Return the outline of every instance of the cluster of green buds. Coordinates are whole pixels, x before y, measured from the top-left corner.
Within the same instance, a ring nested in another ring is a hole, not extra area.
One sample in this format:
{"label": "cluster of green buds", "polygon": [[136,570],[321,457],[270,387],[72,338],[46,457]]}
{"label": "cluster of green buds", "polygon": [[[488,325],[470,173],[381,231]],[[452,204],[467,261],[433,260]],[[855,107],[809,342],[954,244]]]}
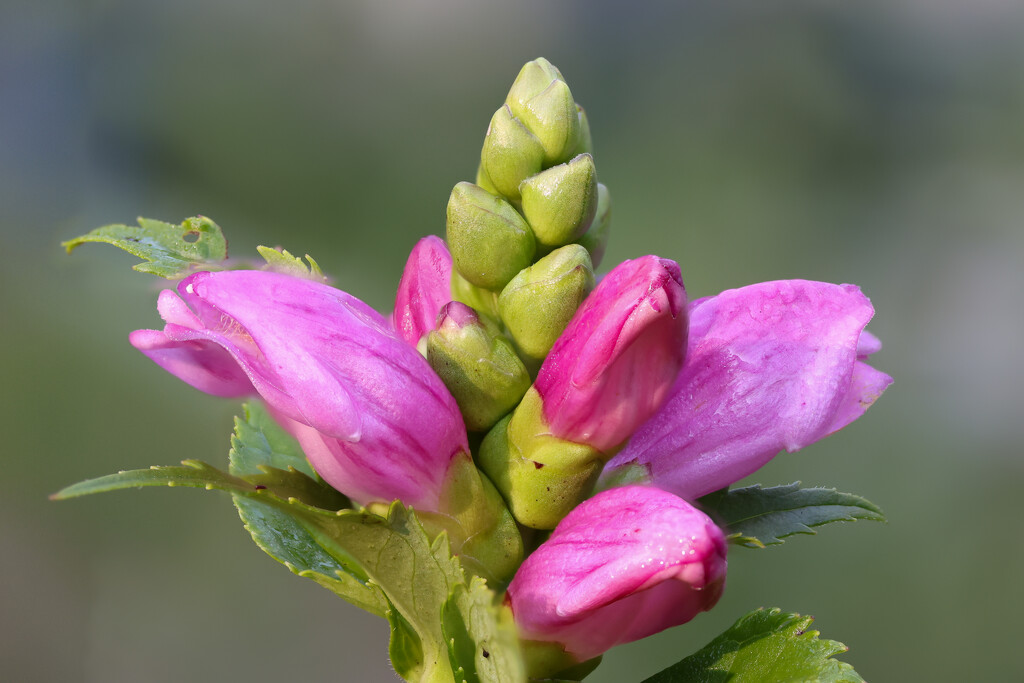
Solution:
{"label": "cluster of green buds", "polygon": [[452,296],[486,315],[510,340],[527,368],[533,375],[594,284],[593,270],[599,265],[607,243],[610,221],[610,199],[607,187],[597,182],[590,131],[584,110],[576,103],[560,71],[543,57],[524,65],[502,105],[494,114],[485,136],[476,183],[461,182],[453,188],[447,210],[447,241],[453,257]]}
{"label": "cluster of green buds", "polygon": [[610,197],[607,188],[597,180],[589,126],[584,110],[576,103],[561,72],[543,57],[524,65],[500,108],[493,115],[484,140],[475,184],[463,181],[454,187],[447,206],[446,236],[452,259],[451,294],[455,301],[443,309],[434,330],[427,338],[427,359],[457,399],[470,431],[487,432],[520,403],[553,346],[595,285],[594,270],[604,254],[610,227]]}

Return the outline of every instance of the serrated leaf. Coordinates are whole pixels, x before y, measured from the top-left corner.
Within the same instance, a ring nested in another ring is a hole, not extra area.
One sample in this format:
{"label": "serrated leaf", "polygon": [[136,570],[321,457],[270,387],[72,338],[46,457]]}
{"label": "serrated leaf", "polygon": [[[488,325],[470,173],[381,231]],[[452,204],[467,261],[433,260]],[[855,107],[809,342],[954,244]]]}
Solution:
{"label": "serrated leaf", "polygon": [[306,254],[305,258],[308,265],[300,258],[283,249],[264,246],[258,246],[257,250],[266,262],[265,269],[276,272],[324,283],[326,279],[318,264],[310,255]]}
{"label": "serrated leaf", "polygon": [[696,653],[647,679],[643,683],[759,683],[766,681],[778,682],[865,683],[849,664],[831,658],[836,655],[847,651],[847,647],[840,642],[818,639],[819,631],[808,629],[814,618],[791,613],[784,613],[777,608],[766,610],[762,608],[743,616],[729,629]]}
{"label": "serrated leaf", "polygon": [[526,678],[526,670],[519,647],[518,634],[511,612],[481,578],[475,576],[468,585],[458,585],[443,611],[442,627],[448,646],[449,658],[458,683],[518,683]]}
{"label": "serrated leaf", "polygon": [[783,539],[794,534],[816,534],[812,528],[833,522],[863,520],[886,521],[881,509],[866,499],[856,495],[820,487],[800,488],[799,482],[788,485],[765,488],[758,485],[712,493],[699,499],[700,506],[728,530],[730,542],[747,547],[759,548],[783,543]]}
{"label": "serrated leaf", "polygon": [[378,616],[385,616],[387,609],[387,600],[377,586],[367,583],[366,577],[360,577],[349,568],[343,565],[319,545],[310,533],[290,515],[262,502],[234,494],[233,500],[246,529],[250,532],[255,543],[269,555],[282,563],[295,574],[312,580],[356,606]]}
{"label": "serrated leaf", "polygon": [[[409,681],[449,683],[454,682],[440,620],[443,607],[464,579],[458,560],[451,556],[446,535],[441,533],[432,543],[413,513],[397,501],[391,505],[385,518],[363,510],[342,510],[334,512],[313,507],[295,498],[279,498],[276,488],[252,483],[194,459],[176,466],[127,471],[74,484],[53,495],[53,499],[67,499],[90,494],[143,486],[186,486],[224,491],[263,503],[290,517],[304,529],[319,547],[352,577],[369,587],[382,591],[390,607],[392,626],[400,637],[395,650],[403,659],[394,663],[396,668]],[[361,601],[370,606],[375,604],[371,598]]]}
{"label": "serrated leaf", "polygon": [[201,215],[187,219],[180,225],[139,217],[137,226],[118,224],[101,227],[79,237],[62,243],[68,252],[85,243],[96,242],[111,244],[145,260],[132,267],[137,271],[149,273],[171,279],[180,278],[201,267],[215,267],[227,258],[227,244],[220,228],[211,220]]}
{"label": "serrated leaf", "polygon": [[229,471],[236,475],[253,475],[262,473],[261,467],[267,466],[282,470],[291,468],[305,473],[311,477],[316,476],[297,441],[271,418],[265,406],[260,401],[251,401],[242,405],[244,416],[235,418],[235,427],[231,439],[231,449],[229,453]]}
{"label": "serrated leaf", "polygon": [[[272,486],[278,494],[296,498],[310,505],[326,509],[342,509],[350,506],[348,499],[317,478],[297,442],[272,419],[262,403],[250,402],[243,405],[244,417],[236,417],[229,455],[230,474],[245,476],[251,484]],[[320,546],[310,532],[291,515],[263,502],[235,494],[232,498],[245,527],[257,545],[296,574],[313,580],[356,606],[383,617],[387,609],[387,601],[378,587],[368,584],[365,574],[355,574]]]}

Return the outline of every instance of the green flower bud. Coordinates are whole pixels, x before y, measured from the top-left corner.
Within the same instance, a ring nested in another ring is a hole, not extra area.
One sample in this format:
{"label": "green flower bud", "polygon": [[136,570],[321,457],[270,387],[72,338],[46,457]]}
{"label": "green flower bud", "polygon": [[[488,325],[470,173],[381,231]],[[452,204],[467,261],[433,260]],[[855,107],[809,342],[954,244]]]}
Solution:
{"label": "green flower bud", "polygon": [[578,145],[572,156],[586,153],[593,155],[593,146],[589,122],[584,109],[577,103],[576,107],[579,119],[580,132]]}
{"label": "green flower bud", "polygon": [[476,184],[485,190],[492,194],[497,195],[501,194],[493,184],[483,167],[482,163],[478,165],[476,177]]}
{"label": "green flower bud", "polygon": [[529,226],[523,218],[508,202],[471,183],[461,182],[453,188],[447,208],[447,239],[456,269],[471,284],[496,291],[501,289],[521,270],[532,262],[536,248],[534,236]]}
{"label": "green flower bud", "polygon": [[470,457],[464,453],[454,457],[447,473],[441,494],[440,508],[436,512],[416,510],[417,516],[430,536],[435,537],[442,531],[447,532],[453,554],[458,555],[461,563],[468,573],[485,578],[492,587],[510,580],[523,558],[523,543],[516,522],[493,484],[479,471]]}
{"label": "green flower bud", "polygon": [[514,413],[496,424],[483,440],[478,457],[479,465],[503,496],[516,520],[525,526],[540,529],[551,529],[584,498],[594,485],[604,465],[603,455],[594,448],[551,436],[542,415],[542,400],[536,390],[531,387]]}
{"label": "green flower bud", "polygon": [[578,111],[569,88],[559,71],[544,58],[525,64],[505,100],[511,111],[540,141],[544,149],[544,167],[564,162],[571,157],[579,144],[580,134],[580,121]]}
{"label": "green flower bud", "polygon": [[492,118],[485,137],[481,153],[481,167],[493,186],[503,195],[511,201],[518,202],[520,197],[519,186],[523,180],[541,171],[545,155],[544,149],[540,141],[517,119],[513,116],[508,105],[503,105]]}
{"label": "green flower bud", "polygon": [[427,344],[427,360],[453,395],[462,413],[467,429],[471,431],[486,431],[516,406],[530,386],[530,376],[509,342],[479,318],[471,308],[459,302],[451,302],[443,307],[438,317],[438,328],[429,334]]}
{"label": "green flower bud", "polygon": [[500,319],[497,303],[498,293],[475,286],[460,275],[457,270],[452,269],[451,285],[452,299],[465,304],[491,320],[496,321]]}
{"label": "green flower bud", "polygon": [[545,58],[541,57],[525,64],[517,76],[506,98],[506,102],[519,108],[524,107],[526,103],[546,89],[553,80],[565,80],[559,70]]}
{"label": "green flower bud", "polygon": [[589,251],[595,269],[599,266],[604,256],[610,234],[611,212],[610,193],[605,185],[597,183],[598,194],[597,209],[593,222],[588,230],[577,242]]}
{"label": "green flower bud", "polygon": [[548,169],[524,181],[521,185],[523,215],[529,223],[539,244],[549,249],[567,244],[580,238],[589,228],[597,211],[598,196],[595,165],[590,154],[582,154],[568,162]]}
{"label": "green flower bud", "polygon": [[579,305],[594,287],[595,281],[589,252],[579,244],[570,244],[555,250],[515,276],[502,291],[498,299],[499,312],[521,355],[535,368],[539,366],[575,313]]}

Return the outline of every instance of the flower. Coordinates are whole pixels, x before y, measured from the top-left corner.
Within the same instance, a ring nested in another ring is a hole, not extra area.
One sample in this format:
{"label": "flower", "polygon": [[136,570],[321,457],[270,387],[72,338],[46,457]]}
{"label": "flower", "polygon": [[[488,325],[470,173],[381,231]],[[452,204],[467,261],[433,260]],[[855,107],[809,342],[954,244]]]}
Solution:
{"label": "flower", "polygon": [[762,283],[728,291],[690,304],[690,333],[686,360],[663,407],[635,432],[625,448],[609,463],[606,474],[629,465],[642,466],[655,484],[691,501],[728,485],[756,471],[782,450],[794,452],[836,431],[861,416],[893,380],[863,361],[882,346],[877,338],[863,330],[875,311],[857,286],[794,280]]}
{"label": "flower", "polygon": [[393,324],[400,337],[415,348],[423,336],[434,330],[439,311],[451,300],[452,258],[442,239],[436,236],[428,236],[418,241],[409,255],[397,291],[393,316]]}
{"label": "flower", "polygon": [[543,404],[543,415],[553,435],[607,452],[619,445],[661,406],[683,362],[687,336],[686,296],[678,264],[652,255],[622,262],[607,274],[583,303],[543,363],[534,386]]}
{"label": "flower", "polygon": [[606,462],[631,433],[660,407],[682,364],[686,341],[686,301],[678,264],[652,255],[618,264],[586,298],[545,359],[534,384],[510,416],[497,423],[481,444],[478,462],[504,496],[517,520],[525,526],[549,530],[588,494]]}
{"label": "flower", "polygon": [[726,569],[726,544],[722,533],[709,517],[678,497],[659,489],[634,485],[607,490],[580,504],[560,522],[548,539],[524,561],[509,586],[507,596],[522,639],[558,643],[577,661],[589,660],[616,645],[636,640],[688,621],[715,605],[723,591]]}
{"label": "flower", "polygon": [[178,291],[163,290],[157,307],[166,324],[163,330],[137,330],[130,335],[131,343],[162,367],[202,391],[219,396],[260,395],[278,420],[297,438],[315,470],[331,485],[361,503],[397,500],[426,509],[436,509],[450,462],[457,454],[469,452],[465,427],[454,399],[421,355],[395,334],[382,316],[351,295],[317,282],[264,271],[199,272],[179,282]]}

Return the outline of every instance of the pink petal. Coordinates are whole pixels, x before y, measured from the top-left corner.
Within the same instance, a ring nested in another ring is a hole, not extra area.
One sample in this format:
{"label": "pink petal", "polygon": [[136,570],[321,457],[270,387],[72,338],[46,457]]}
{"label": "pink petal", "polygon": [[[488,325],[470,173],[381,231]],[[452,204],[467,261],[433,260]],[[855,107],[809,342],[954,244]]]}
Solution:
{"label": "pink petal", "polygon": [[636,640],[687,621],[716,604],[724,584],[726,546],[721,532],[707,516],[672,494],[653,488],[629,486],[603,492],[582,503],[561,521],[552,534],[520,567],[507,592],[522,638],[562,643],[567,651],[582,660],[596,656],[615,645]]}
{"label": "pink petal", "polygon": [[686,337],[686,298],[678,265],[670,260],[648,256],[618,264],[584,301],[542,365],[535,386],[543,400],[544,416],[555,436],[609,451],[623,442],[633,430],[659,408],[682,363]]}
{"label": "pink petal", "polygon": [[[663,408],[639,430],[608,467],[613,468],[632,462],[646,464],[655,483],[691,500],[733,483],[757,470],[783,449],[792,452],[820,439],[862,413],[866,405],[860,398],[876,397],[889,383],[882,373],[856,371],[859,340],[874,308],[856,286],[794,280],[764,283],[726,292],[705,300],[691,310],[690,339],[686,362]],[[874,347],[869,338],[865,348]]]}
{"label": "pink petal", "polygon": [[433,330],[439,312],[442,306],[452,300],[451,292],[452,258],[443,240],[435,236],[428,236],[417,242],[409,256],[397,292],[393,320],[394,327],[402,339],[415,348],[422,336]]}

